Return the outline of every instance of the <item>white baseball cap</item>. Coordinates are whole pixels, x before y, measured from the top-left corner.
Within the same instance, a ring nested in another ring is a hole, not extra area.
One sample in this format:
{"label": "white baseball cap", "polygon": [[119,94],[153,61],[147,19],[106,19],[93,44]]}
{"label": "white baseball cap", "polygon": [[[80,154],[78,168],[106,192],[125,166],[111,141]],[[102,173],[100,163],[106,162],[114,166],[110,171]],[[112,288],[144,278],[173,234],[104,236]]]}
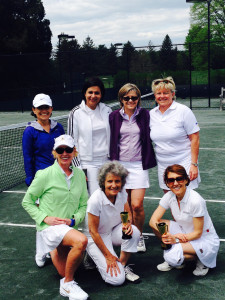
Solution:
{"label": "white baseball cap", "polygon": [[74,148],[75,144],[74,146],[74,141],[72,137],[69,135],[63,134],[65,135],[58,136],[60,137],[55,138],[55,143],[53,149],[54,150],[58,148],[58,147],[63,145],[67,146],[71,148]]}
{"label": "white baseball cap", "polygon": [[50,97],[48,95],[41,93],[42,94],[38,94],[34,97],[33,102],[33,107],[37,108],[38,107],[43,105],[47,105],[51,107],[52,107],[52,101]]}

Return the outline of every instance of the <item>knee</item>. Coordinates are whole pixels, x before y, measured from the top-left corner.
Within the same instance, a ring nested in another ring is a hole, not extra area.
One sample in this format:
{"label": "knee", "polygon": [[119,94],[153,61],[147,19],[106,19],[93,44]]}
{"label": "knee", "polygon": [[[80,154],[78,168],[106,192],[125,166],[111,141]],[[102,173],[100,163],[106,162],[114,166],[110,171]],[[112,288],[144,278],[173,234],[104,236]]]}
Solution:
{"label": "knee", "polygon": [[132,209],[135,213],[139,213],[143,211],[144,210],[142,201],[141,203],[136,203],[132,204]]}
{"label": "knee", "polygon": [[82,252],[84,252],[86,249],[88,242],[88,240],[86,236],[82,234],[82,236],[80,236],[78,240],[74,241],[73,247],[77,248]]}
{"label": "knee", "polygon": [[170,250],[165,250],[164,253],[164,258],[166,262],[170,265],[174,267],[180,266],[184,261],[183,249],[182,248],[179,243],[175,245],[174,244]]}
{"label": "knee", "polygon": [[132,225],[132,231],[133,229],[132,238],[134,239],[138,241],[139,241],[140,237],[140,233],[141,234],[138,228],[134,225]]}
{"label": "knee", "polygon": [[105,281],[107,283],[114,286],[118,286],[122,285],[125,281],[125,275],[123,272],[122,274],[118,274],[117,277],[115,276],[112,277],[109,275],[106,276]]}

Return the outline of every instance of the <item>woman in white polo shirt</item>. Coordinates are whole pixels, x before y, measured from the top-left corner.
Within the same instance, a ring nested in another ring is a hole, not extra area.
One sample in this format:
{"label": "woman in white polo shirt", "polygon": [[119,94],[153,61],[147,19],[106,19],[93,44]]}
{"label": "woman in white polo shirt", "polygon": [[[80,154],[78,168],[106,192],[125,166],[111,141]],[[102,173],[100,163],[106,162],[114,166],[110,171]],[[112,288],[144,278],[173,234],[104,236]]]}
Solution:
{"label": "woman in white polo shirt", "polygon": [[152,83],[152,90],[154,93],[156,102],[158,103],[158,106],[150,111],[150,136],[155,146],[155,151],[158,168],[158,172],[159,186],[166,192],[168,189],[163,180],[163,175],[167,166],[174,164],[179,164],[185,167],[191,181],[190,186],[192,189],[197,188],[200,182],[200,178],[198,166],[199,144],[199,127],[196,119],[192,111],[185,105],[175,102],[175,84],[171,76],[166,78],[154,80]]}
{"label": "woman in white polo shirt", "polygon": [[[87,251],[90,257],[92,258],[98,269],[102,278],[106,283],[117,286],[122,284],[126,279],[133,282],[139,280],[139,276],[133,273],[127,263],[132,253],[137,252],[137,245],[140,237],[140,233],[136,226],[132,225],[129,221],[126,227],[122,225],[120,213],[124,211],[129,211],[129,206],[127,202],[127,193],[122,189],[126,181],[128,172],[121,164],[116,161],[107,162],[100,168],[99,175],[99,184],[100,188],[94,192],[88,201],[87,214],[85,219],[86,227],[85,234],[88,236],[88,242]],[[119,259],[112,246],[121,246],[121,250]],[[126,229],[126,235],[133,236],[129,239],[122,239],[122,229]]]}
{"label": "woman in white polo shirt", "polygon": [[[149,224],[157,236],[166,244],[170,244],[173,246],[168,250],[164,250],[164,256],[165,262],[157,266],[159,271],[169,271],[174,268],[180,269],[184,267],[183,260],[197,260],[196,269],[192,272],[196,276],[203,276],[207,274],[209,269],[216,267],[216,259],[219,248],[220,242],[210,217],[208,213],[205,201],[197,192],[188,187],[190,180],[184,167],[176,164],[166,168],[164,175],[164,181],[170,190],[170,191],[163,196],[159,203],[158,207],[153,214]],[[161,236],[157,228],[157,224],[164,221],[168,226],[168,233]],[[162,219],[167,209],[171,211],[174,221],[166,220]]]}

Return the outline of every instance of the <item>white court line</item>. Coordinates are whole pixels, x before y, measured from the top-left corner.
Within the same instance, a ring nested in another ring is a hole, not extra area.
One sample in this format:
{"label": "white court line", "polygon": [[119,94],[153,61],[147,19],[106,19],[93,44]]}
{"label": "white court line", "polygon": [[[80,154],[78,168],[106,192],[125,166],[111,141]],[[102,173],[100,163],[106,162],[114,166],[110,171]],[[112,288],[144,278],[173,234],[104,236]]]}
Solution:
{"label": "white court line", "polygon": [[213,150],[220,151],[224,151],[225,149],[225,148],[198,148],[201,150],[206,150],[215,151]]}
{"label": "white court line", "polygon": [[[225,203],[225,200],[215,200],[209,199],[204,201],[208,202],[221,203]],[[153,200],[159,200],[162,198],[154,197],[150,197],[146,196],[145,198],[144,196],[144,199]]]}
{"label": "white court line", "polygon": [[25,194],[27,192],[25,191],[3,191],[3,193],[18,193]]}
{"label": "white court line", "polygon": [[[35,225],[27,224],[21,224],[5,223],[0,223],[0,226],[5,226],[20,227],[25,227],[29,228],[30,227],[34,228],[36,227]],[[143,233],[144,236],[155,236],[155,234],[151,233]],[[220,239],[220,241],[224,242],[225,240],[225,239]],[[79,231],[82,231],[82,228],[78,228]]]}
{"label": "white court line", "polygon": [[[207,201],[207,199],[204,201],[208,202],[221,203],[225,203],[225,200],[216,200],[208,199]],[[159,200],[162,198],[160,197],[151,197],[145,196],[144,199],[153,200]],[[27,192],[23,191],[2,191],[5,193],[19,193],[24,194]]]}

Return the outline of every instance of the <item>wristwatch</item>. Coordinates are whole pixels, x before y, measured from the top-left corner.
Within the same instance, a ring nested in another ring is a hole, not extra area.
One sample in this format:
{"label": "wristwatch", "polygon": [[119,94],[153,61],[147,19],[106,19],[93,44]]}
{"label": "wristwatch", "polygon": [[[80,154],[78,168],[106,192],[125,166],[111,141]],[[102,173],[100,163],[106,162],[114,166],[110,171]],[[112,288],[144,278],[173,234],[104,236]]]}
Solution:
{"label": "wristwatch", "polygon": [[196,167],[198,167],[198,163],[192,163],[194,162],[190,163]]}
{"label": "wristwatch", "polygon": [[175,240],[176,244],[180,242],[178,238],[175,238]]}

